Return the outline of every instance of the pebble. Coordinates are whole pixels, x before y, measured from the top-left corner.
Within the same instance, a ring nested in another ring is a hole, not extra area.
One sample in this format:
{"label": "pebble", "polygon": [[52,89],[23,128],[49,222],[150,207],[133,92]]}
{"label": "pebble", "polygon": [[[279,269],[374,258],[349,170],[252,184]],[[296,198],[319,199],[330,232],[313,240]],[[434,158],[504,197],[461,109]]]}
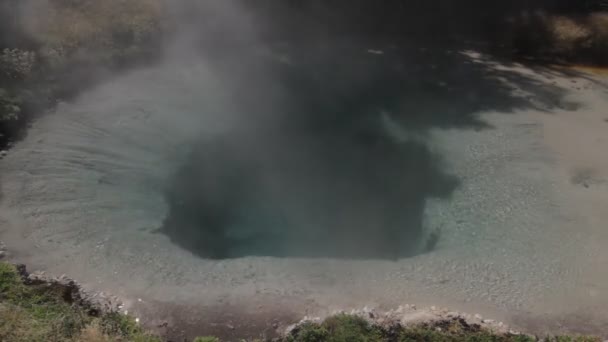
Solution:
{"label": "pebble", "polygon": [[480,314],[476,314],[473,316],[477,319],[482,320],[483,318]]}
{"label": "pebble", "polygon": [[485,319],[481,321],[486,324],[491,324],[495,323],[495,320],[489,319]]}

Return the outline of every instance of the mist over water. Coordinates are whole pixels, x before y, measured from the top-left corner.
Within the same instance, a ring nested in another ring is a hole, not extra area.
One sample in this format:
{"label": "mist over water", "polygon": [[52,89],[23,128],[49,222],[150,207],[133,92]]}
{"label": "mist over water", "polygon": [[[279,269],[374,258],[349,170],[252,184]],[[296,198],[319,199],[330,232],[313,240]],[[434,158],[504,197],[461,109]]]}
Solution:
{"label": "mist over water", "polygon": [[[58,139],[67,143],[45,142],[61,152],[82,154],[87,169],[107,168],[108,162],[97,164],[98,157],[119,158],[109,162],[137,170],[126,179],[134,178],[134,184],[153,183],[154,197],[168,209],[155,229],[167,235],[173,242],[203,258],[219,259],[252,256],[363,258],[397,259],[431,251],[440,239],[440,230],[423,222],[426,203],[431,198],[449,198],[460,181],[446,169],[441,156],[430,150],[428,132],[434,128],[483,128],[485,124],[476,117],[478,110],[509,110],[535,106],[521,97],[513,95],[507,83],[512,82],[529,91],[541,91],[536,82],[523,76],[491,69],[488,65],[474,61],[462,53],[463,46],[445,41],[435,45],[413,40],[390,40],[391,36],[343,35],[324,26],[325,35],[278,25],[275,30],[286,34],[269,35],[269,12],[234,1],[201,3],[182,1],[170,3],[166,9],[173,20],[173,35],[167,38],[164,62],[148,71],[138,71],[126,82],[128,91],[123,84],[105,86],[113,93],[102,107],[83,96],[81,103],[103,113],[102,117],[76,113],[66,127],[79,126],[74,137],[67,128]],[[103,170],[97,183],[101,186],[121,184],[123,175],[114,175],[115,170]],[[541,105],[553,106],[551,97],[561,95],[556,87],[544,87]],[[78,129],[92,130],[94,136],[83,136]],[[152,218],[164,214],[153,208]],[[136,105],[138,96],[145,99],[145,104]],[[139,186],[127,197],[138,196]],[[293,13],[278,6],[279,13]]]}
{"label": "mist over water", "polygon": [[[499,73],[482,64],[475,64],[448,42],[441,45],[394,42],[366,37],[319,36],[315,39],[276,40],[260,39],[247,30],[249,40],[205,41],[197,52],[219,72],[230,97],[230,115],[235,117],[232,127],[218,136],[204,136],[190,144],[187,159],[174,176],[165,194],[169,207],[169,213],[160,231],[168,235],[172,241],[204,258],[230,258],[251,256],[369,258],[396,259],[431,250],[439,236],[435,226],[424,231],[425,202],[431,198],[449,198],[459,181],[443,167],[441,158],[427,147],[427,132],[434,127],[484,127],[475,116],[476,111],[491,108],[510,110],[531,105],[523,99],[511,95],[509,87],[497,78]],[[536,91],[535,81],[504,72],[502,76]],[[559,90],[548,87],[545,92],[558,96]],[[248,16],[247,24],[264,22]]]}
{"label": "mist over water", "polygon": [[[176,174],[167,195],[170,211],[162,231],[171,237],[173,241],[203,257],[228,258],[249,256],[383,258],[396,259],[425,251],[422,217],[427,197],[448,197],[458,180],[441,169],[441,162],[420,139],[410,139],[405,132],[391,132],[391,124],[395,126],[387,105],[403,76],[393,71],[395,66],[367,52],[365,44],[349,43],[348,50],[324,51],[330,55],[319,56],[317,51],[300,50],[316,62],[303,61],[298,55],[288,64],[265,57],[241,56],[236,61],[249,67],[238,80],[233,100],[240,117],[235,126],[216,138],[203,137],[193,145],[185,163]],[[269,88],[250,82],[263,77],[274,79],[280,92],[269,92]],[[340,64],[343,71],[327,70],[331,63]],[[348,70],[359,70],[360,79],[348,74]],[[265,70],[266,76],[250,70]],[[425,135],[422,130],[411,135]],[[288,47],[284,53],[292,55]]]}
{"label": "mist over water", "polygon": [[379,119],[371,117],[366,123],[315,123],[313,127],[284,125],[230,134],[198,143],[178,172],[167,195],[170,211],[163,230],[172,240],[204,257],[225,258],[255,255],[268,256],[376,258],[400,258],[422,251],[422,217],[427,196],[448,196],[456,183],[455,179],[442,172],[435,156],[420,142],[396,142],[383,130]]}
{"label": "mist over water", "polygon": [[[530,311],[540,314],[569,311],[574,298],[584,304],[597,299],[588,296],[606,284],[599,276],[580,286],[583,273],[601,263],[602,238],[590,249],[593,229],[577,216],[579,193],[593,187],[572,190],[560,157],[546,146],[544,120],[600,112],[606,96],[594,82],[571,72],[533,66],[525,66],[484,53],[483,46],[455,37],[426,37],[362,34],[320,26],[299,26],[284,17],[276,22],[237,1],[179,1],[166,8],[172,17],[173,35],[166,37],[163,60],[116,75],[32,123],[29,133],[1,162],[0,232],[3,240],[23,251],[28,263],[59,274],[74,274],[93,286],[146,300],[205,308],[245,302],[255,309],[270,302],[302,312],[373,304],[418,303],[464,307]],[[588,93],[574,91],[572,87],[588,87]]]}

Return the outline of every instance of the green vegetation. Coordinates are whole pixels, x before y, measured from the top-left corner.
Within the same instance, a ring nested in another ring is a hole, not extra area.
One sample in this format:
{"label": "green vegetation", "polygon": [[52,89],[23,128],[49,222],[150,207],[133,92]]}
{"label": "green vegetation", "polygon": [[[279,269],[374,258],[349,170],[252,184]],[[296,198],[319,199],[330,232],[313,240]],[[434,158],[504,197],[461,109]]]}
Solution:
{"label": "green vegetation", "polygon": [[[16,266],[0,262],[0,341],[7,342],[19,341],[98,342],[125,341],[142,342],[161,342],[160,338],[145,332],[133,318],[116,312],[101,313],[80,301],[73,288],[61,284],[25,281]],[[342,314],[330,317],[321,323],[305,323],[298,326],[287,336],[272,340],[278,342],[414,342],[420,341],[439,342],[465,341],[474,342],[536,342],[540,339],[523,335],[497,334],[476,325],[471,325],[461,319],[456,319],[404,327],[397,325],[383,327],[371,324],[365,319],[355,316]],[[596,342],[600,339],[588,337],[571,337],[564,336],[541,339],[547,342]],[[213,337],[198,337],[193,342],[220,342],[220,339]]]}
{"label": "green vegetation", "polygon": [[[524,335],[497,334],[476,325],[470,325],[461,319],[409,326],[408,327],[394,326],[387,328],[372,325],[364,319],[348,315],[337,315],[329,318],[320,324],[306,323],[297,328],[286,338],[285,342],[384,342],[392,341],[397,342],[417,342],[421,341],[436,342],[458,342],[462,341],[475,342],[530,342],[541,341],[538,338]],[[546,338],[542,341],[551,342],[596,342],[600,339],[589,337],[563,337]]]}
{"label": "green vegetation", "polygon": [[54,284],[26,284],[15,266],[5,263],[0,263],[0,341],[6,342],[19,341],[34,341],[99,342],[122,341],[147,342],[161,341],[156,337],[148,334],[130,317],[117,313],[98,314],[97,311],[87,308],[72,300],[71,291],[68,287]]}

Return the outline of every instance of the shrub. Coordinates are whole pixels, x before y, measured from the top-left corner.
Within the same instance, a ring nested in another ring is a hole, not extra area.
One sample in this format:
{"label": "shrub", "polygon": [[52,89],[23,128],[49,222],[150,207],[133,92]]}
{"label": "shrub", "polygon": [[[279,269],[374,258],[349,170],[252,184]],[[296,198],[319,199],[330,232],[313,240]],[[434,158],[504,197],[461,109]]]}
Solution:
{"label": "shrub", "polygon": [[17,97],[11,95],[6,89],[0,88],[0,122],[15,121],[19,119],[21,111],[21,100]]}
{"label": "shrub", "polygon": [[34,52],[17,49],[13,49],[5,48],[0,54],[0,71],[3,76],[13,79],[26,79],[31,75],[35,65],[36,59],[36,55]]}
{"label": "shrub", "polygon": [[327,318],[321,325],[311,323],[307,323],[296,329],[292,335],[286,339],[290,342],[316,342],[320,341],[333,342],[378,342],[383,341],[382,334],[380,330],[361,318],[356,316],[342,314]]}
{"label": "shrub", "polygon": [[578,21],[572,18],[563,16],[547,17],[546,19],[546,26],[547,24],[551,35],[550,39],[552,40],[553,49],[558,53],[571,58],[575,57],[575,53],[582,53],[584,48],[588,48],[591,44],[592,32],[592,28],[584,22]]}
{"label": "shrub", "polygon": [[114,313],[103,314],[99,317],[91,316],[86,308],[67,302],[64,298],[66,288],[56,284],[25,284],[16,268],[12,265],[0,262],[0,341],[60,341],[91,342],[126,341],[141,342],[160,342],[159,338],[144,332],[132,317]]}

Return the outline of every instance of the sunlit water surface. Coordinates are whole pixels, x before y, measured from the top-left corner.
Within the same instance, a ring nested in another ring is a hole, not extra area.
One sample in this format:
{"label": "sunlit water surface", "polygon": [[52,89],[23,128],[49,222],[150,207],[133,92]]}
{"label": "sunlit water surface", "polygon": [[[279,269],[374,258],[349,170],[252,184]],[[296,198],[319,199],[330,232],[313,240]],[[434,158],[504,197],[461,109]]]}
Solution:
{"label": "sunlit water surface", "polygon": [[[569,76],[498,65],[478,54],[446,49],[390,48],[368,51],[368,47],[348,46],[337,52],[352,56],[350,65],[323,53],[309,55],[267,50],[256,53],[247,63],[188,60],[135,71],[101,85],[35,122],[27,137],[2,162],[2,237],[19,258],[55,274],[67,273],[96,289],[108,290],[128,298],[219,305],[228,298],[246,303],[257,296],[295,298],[293,304],[315,309],[367,305],[395,305],[408,302],[476,310],[503,317],[519,312],[564,315],[606,300],[607,282],[589,275],[604,255],[588,241],[606,238],[588,234],[598,230],[570,202],[558,154],[545,142],[545,116],[593,112],[607,105],[603,87],[591,82],[585,97],[571,90]],[[595,191],[608,191],[601,181],[593,183]]]}

